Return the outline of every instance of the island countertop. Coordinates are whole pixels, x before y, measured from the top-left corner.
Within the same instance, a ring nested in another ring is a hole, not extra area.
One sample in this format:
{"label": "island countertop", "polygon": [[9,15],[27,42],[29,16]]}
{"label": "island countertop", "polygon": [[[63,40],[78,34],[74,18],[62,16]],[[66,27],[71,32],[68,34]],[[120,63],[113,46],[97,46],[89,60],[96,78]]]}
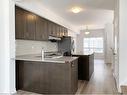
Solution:
{"label": "island countertop", "polygon": [[87,55],[88,56],[94,54],[94,52],[76,52],[71,55]]}
{"label": "island countertop", "polygon": [[77,57],[68,57],[62,56],[58,58],[46,58],[42,59],[40,55],[28,54],[29,55],[24,55],[16,56],[16,60],[30,61],[44,62],[48,62],[59,63],[68,63],[73,61],[79,58]]}

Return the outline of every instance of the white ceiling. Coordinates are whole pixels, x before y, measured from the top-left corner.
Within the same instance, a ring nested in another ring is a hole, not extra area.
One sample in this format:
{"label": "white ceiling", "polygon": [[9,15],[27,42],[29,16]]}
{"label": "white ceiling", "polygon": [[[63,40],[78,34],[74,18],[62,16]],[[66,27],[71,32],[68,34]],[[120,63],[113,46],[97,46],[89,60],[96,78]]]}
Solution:
{"label": "white ceiling", "polygon": [[[42,4],[50,10],[56,13],[74,25],[78,26],[82,27],[80,26],[87,25],[103,25],[107,23],[112,23],[113,19],[113,13],[115,2],[115,0],[41,0]],[[70,9],[74,6],[79,6],[84,9],[83,11],[78,14],[73,14],[75,13],[70,12]]]}
{"label": "white ceiling", "polygon": [[[66,20],[67,21],[71,23],[73,25],[77,27],[82,27],[86,25],[95,26],[103,26],[107,23],[112,23],[113,21],[113,13],[115,2],[115,0],[22,0],[25,1],[29,1],[29,2],[33,1],[36,2],[34,1],[41,3],[42,5],[43,6],[49,10],[55,13]],[[84,9],[83,10],[83,11],[77,14],[72,13],[70,10],[73,6],[78,6]]]}

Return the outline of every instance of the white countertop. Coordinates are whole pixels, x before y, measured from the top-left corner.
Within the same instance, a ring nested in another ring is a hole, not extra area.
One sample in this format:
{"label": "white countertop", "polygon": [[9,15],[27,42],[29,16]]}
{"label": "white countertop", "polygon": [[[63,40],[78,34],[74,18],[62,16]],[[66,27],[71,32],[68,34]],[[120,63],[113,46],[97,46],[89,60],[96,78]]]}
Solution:
{"label": "white countertop", "polygon": [[24,55],[16,56],[16,60],[20,60],[29,61],[34,61],[43,62],[47,62],[60,63],[68,63],[73,61],[77,59],[79,57],[68,57],[62,56],[58,58],[46,58],[42,59],[40,55],[28,54],[29,55]]}
{"label": "white countertop", "polygon": [[76,52],[71,55],[91,55],[95,53],[93,52],[88,52],[90,51],[86,52]]}

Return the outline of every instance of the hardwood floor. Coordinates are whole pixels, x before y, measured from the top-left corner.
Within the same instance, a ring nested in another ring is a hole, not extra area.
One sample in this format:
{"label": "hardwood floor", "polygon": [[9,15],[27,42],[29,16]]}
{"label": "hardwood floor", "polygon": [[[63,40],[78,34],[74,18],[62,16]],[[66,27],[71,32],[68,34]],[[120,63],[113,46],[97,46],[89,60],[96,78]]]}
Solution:
{"label": "hardwood floor", "polygon": [[[94,69],[95,67],[94,71],[95,69],[94,73],[91,78],[89,82],[81,80],[79,80],[78,86],[78,90],[76,94],[77,95],[81,95],[79,94],[84,95],[121,95],[119,94],[118,94],[114,79],[111,71],[111,65],[109,64],[105,64],[103,60],[95,60],[95,64]],[[35,93],[28,92],[22,91],[18,91],[16,95],[18,94],[19,95],[25,94],[26,95],[30,94],[35,95]],[[36,94],[39,95],[41,94]]]}
{"label": "hardwood floor", "polygon": [[13,94],[14,95],[42,95],[44,94],[39,94],[31,92],[19,90],[18,89],[17,93]]}
{"label": "hardwood floor", "polygon": [[111,69],[111,65],[109,64],[105,64],[103,60],[95,60],[95,67],[94,72],[89,82],[83,81],[82,82],[82,86],[80,86],[80,94],[87,95],[108,95],[106,94],[111,95],[121,95],[119,94],[118,94],[117,89],[115,83],[115,81],[112,74]]}

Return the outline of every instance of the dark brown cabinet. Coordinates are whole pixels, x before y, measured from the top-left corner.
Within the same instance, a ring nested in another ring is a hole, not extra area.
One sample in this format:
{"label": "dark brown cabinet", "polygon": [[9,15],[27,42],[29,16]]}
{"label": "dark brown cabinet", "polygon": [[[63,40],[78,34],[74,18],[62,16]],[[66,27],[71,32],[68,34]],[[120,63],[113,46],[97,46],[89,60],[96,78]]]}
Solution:
{"label": "dark brown cabinet", "polygon": [[71,56],[78,57],[79,57],[78,62],[78,79],[81,80],[85,80],[89,81],[94,71],[94,54],[86,55],[79,54],[75,54]]}
{"label": "dark brown cabinet", "polygon": [[33,14],[18,7],[16,7],[16,17],[15,21],[17,22],[15,22],[16,26],[15,24],[16,28],[15,26],[16,34],[15,32],[16,36],[16,39],[22,39],[31,40],[35,40],[35,36],[36,22],[36,15]]}
{"label": "dark brown cabinet", "polygon": [[[32,40],[43,41],[47,41],[49,36],[49,35],[58,37],[67,36],[67,32],[68,32],[67,28],[66,28],[55,23],[50,21],[35,14],[31,12],[25,10],[16,6],[16,15],[15,13],[16,19],[15,18],[16,23],[15,21],[16,25],[16,39]],[[66,29],[66,34],[65,32]]]}
{"label": "dark brown cabinet", "polygon": [[25,11],[20,8],[18,6],[16,9],[16,14],[15,18],[16,16],[15,21],[16,21],[15,24],[16,24],[15,27],[16,25],[15,32],[16,30],[15,36],[16,34],[16,39],[24,39],[24,34],[26,31],[26,20],[24,12]]}
{"label": "dark brown cabinet", "polygon": [[25,11],[24,14],[25,14],[26,24],[26,31],[24,33],[24,39],[29,40],[35,40],[35,36],[36,26],[36,15],[33,14],[29,12]]}
{"label": "dark brown cabinet", "polygon": [[49,35],[53,35],[53,23],[49,21],[47,22],[48,24],[48,29],[47,30]]}
{"label": "dark brown cabinet", "polygon": [[51,24],[53,25],[53,35],[51,36],[57,36],[57,31],[56,24],[55,23]]}
{"label": "dark brown cabinet", "polygon": [[69,29],[65,28],[64,33],[65,36],[68,36],[68,30]]}
{"label": "dark brown cabinet", "polygon": [[36,21],[36,33],[35,40],[44,41],[44,40],[48,40],[48,34],[49,34],[47,30],[48,26],[47,24],[48,24],[46,20],[41,18],[42,17],[37,16]]}
{"label": "dark brown cabinet", "polygon": [[16,85],[17,90],[23,90],[27,91],[34,92],[42,94],[71,94],[71,95],[75,94],[78,88],[78,69],[77,62],[78,60],[76,59],[71,62],[67,63],[61,63],[39,62],[33,61],[35,62],[29,61],[23,61],[17,60],[16,63],[16,81],[17,87]]}

